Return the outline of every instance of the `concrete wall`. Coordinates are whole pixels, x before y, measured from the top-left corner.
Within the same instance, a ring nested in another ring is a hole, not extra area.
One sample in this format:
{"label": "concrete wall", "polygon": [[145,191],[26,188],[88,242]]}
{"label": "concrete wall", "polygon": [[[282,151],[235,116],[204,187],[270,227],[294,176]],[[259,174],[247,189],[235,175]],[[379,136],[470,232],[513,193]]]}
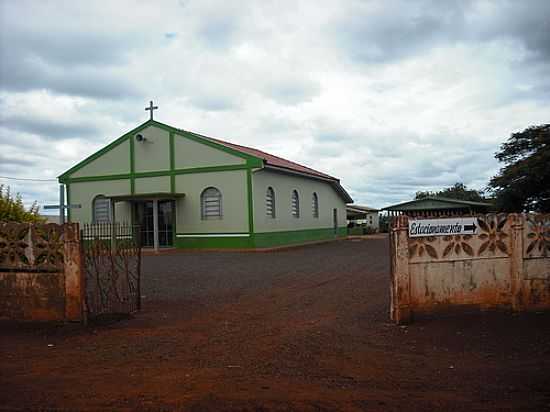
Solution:
{"label": "concrete wall", "polygon": [[515,310],[529,310],[550,309],[550,215],[511,215],[486,215],[477,217],[477,232],[473,235],[417,237],[409,238],[408,233],[408,218],[402,215],[397,218],[391,231],[392,287],[391,316],[397,322],[409,322],[415,313],[430,313],[444,310],[473,308],[507,308]]}
{"label": "concrete wall", "polygon": [[0,227],[0,243],[7,244],[0,256],[0,319],[45,321],[84,320],[84,289],[79,226],[75,224],[58,225],[54,224],[39,224],[35,225],[14,223],[2,223]]}
{"label": "concrete wall", "polygon": [[153,177],[135,178],[135,194],[166,193],[170,193],[170,176],[159,176],[157,177]]}
{"label": "concrete wall", "polygon": [[[261,233],[283,231],[294,231],[312,229],[333,229],[333,208],[337,209],[339,227],[346,227],[346,205],[330,184],[318,180],[274,172],[264,169],[253,172],[253,182],[254,224],[256,233]],[[268,187],[272,187],[275,193],[275,219],[266,215],[266,193]],[[291,212],[291,197],[293,189],[299,192],[300,206],[300,218],[294,217]],[[312,196],[315,191],[318,195],[319,207],[319,218],[313,217],[312,208]]]}
{"label": "concrete wall", "polygon": [[244,165],[246,160],[215,148],[210,147],[206,145],[189,139],[183,136],[176,134],[174,138],[175,168],[178,169],[234,165]]}
{"label": "concrete wall", "polygon": [[[170,159],[169,132],[158,127],[153,126],[149,126],[138,133],[143,135],[146,140],[139,142],[135,141],[134,146],[134,163],[136,172],[149,172],[166,170],[170,170]],[[129,138],[135,138],[133,135]]]}
{"label": "concrete wall", "polygon": [[[237,170],[233,171],[214,172],[177,175],[175,179],[176,192],[186,194],[177,200],[176,233],[180,235],[189,234],[241,233],[248,232],[248,213],[247,190],[246,170]],[[223,218],[214,220],[202,220],[200,198],[202,191],[209,187],[214,187],[221,191],[222,199]]]}
{"label": "concrete wall", "polygon": [[110,150],[72,174],[72,178],[80,177],[101,176],[117,174],[125,174],[130,173],[130,144],[128,140],[125,140]]}
{"label": "concrete wall", "polygon": [[[87,223],[92,223],[93,215],[92,204],[95,197],[99,195],[109,196],[126,195],[130,193],[130,179],[115,180],[90,182],[78,182],[69,184],[70,200],[71,204],[81,204],[81,209],[71,209],[70,213],[72,222]],[[117,202],[115,213],[117,222],[130,222],[131,218],[131,208],[129,202]]]}

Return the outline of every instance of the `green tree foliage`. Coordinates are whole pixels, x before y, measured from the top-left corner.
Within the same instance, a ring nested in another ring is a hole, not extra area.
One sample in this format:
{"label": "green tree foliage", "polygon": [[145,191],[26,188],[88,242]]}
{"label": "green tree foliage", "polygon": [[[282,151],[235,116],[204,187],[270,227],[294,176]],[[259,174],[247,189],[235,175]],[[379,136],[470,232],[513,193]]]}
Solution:
{"label": "green tree foliage", "polygon": [[469,201],[482,202],[486,201],[482,191],[472,189],[468,189],[463,183],[457,182],[453,186],[437,191],[433,192],[429,191],[420,191],[416,192],[415,200],[417,200],[429,197],[442,197],[462,200]]}
{"label": "green tree foliage", "polygon": [[0,222],[42,222],[46,220],[38,215],[39,209],[36,200],[27,211],[25,208],[20,195],[18,192],[15,196],[11,193],[9,186],[0,185]]}
{"label": "green tree foliage", "polygon": [[550,123],[538,126],[532,126],[521,132],[513,133],[507,142],[503,143],[495,156],[499,161],[505,164],[497,176],[493,177],[489,183],[489,187],[495,195],[497,208],[504,211],[516,212],[525,211],[550,212]]}

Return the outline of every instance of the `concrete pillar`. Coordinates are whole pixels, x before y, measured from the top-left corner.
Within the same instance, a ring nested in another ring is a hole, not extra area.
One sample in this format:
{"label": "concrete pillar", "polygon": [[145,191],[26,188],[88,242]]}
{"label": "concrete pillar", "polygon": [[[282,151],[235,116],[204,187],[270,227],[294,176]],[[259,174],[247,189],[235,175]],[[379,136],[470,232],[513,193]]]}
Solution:
{"label": "concrete pillar", "polygon": [[510,289],[512,306],[513,310],[518,311],[522,310],[522,297],[523,261],[523,231],[525,216],[521,214],[510,214],[508,218],[510,219],[511,234],[510,245],[511,249],[510,254]]}
{"label": "concrete pillar", "polygon": [[409,323],[412,319],[412,314],[410,304],[410,284],[409,261],[408,232],[408,218],[405,214],[396,218],[396,223],[392,229],[391,234],[391,305],[390,309],[391,313],[391,319],[398,324],[404,324]]}
{"label": "concrete pillar", "polygon": [[86,321],[86,315],[84,306],[85,296],[85,279],[80,237],[79,225],[75,223],[63,225],[64,235],[64,266],[65,288],[65,320],[70,321]]}

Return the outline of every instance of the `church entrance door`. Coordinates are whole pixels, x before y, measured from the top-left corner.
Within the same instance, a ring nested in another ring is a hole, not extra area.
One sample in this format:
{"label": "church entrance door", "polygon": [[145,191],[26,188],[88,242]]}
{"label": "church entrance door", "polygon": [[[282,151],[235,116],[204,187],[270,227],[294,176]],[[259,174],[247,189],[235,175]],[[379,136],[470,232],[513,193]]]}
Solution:
{"label": "church entrance door", "polygon": [[134,201],[134,211],[135,223],[140,225],[141,237],[141,243],[142,247],[149,247],[153,248],[166,247],[172,247],[174,243],[174,224],[175,204],[175,200],[155,200]]}

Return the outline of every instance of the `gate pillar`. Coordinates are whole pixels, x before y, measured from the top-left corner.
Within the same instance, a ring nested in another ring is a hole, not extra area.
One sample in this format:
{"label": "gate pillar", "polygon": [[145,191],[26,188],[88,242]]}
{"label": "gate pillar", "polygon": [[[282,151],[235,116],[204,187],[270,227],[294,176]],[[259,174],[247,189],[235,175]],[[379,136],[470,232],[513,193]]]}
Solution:
{"label": "gate pillar", "polygon": [[409,323],[412,319],[412,314],[410,306],[410,284],[409,261],[408,232],[408,217],[405,215],[399,215],[394,221],[390,232],[391,252],[391,294],[390,317],[398,324],[404,324]]}
{"label": "gate pillar", "polygon": [[84,300],[84,279],[80,233],[78,223],[63,224],[64,236],[64,265],[65,287],[65,319],[69,321],[85,321]]}

